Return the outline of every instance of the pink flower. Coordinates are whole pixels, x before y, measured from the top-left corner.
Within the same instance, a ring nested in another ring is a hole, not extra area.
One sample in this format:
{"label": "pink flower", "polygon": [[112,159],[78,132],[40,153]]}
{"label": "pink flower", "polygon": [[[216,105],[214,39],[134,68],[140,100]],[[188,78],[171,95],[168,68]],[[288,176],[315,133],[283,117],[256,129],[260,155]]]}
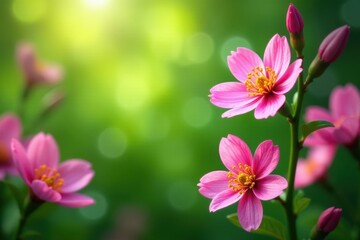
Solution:
{"label": "pink flower", "polygon": [[320,181],[326,177],[327,172],[333,161],[336,151],[336,147],[331,145],[323,145],[319,146],[316,146],[309,149],[308,155],[306,159],[299,159],[297,163],[296,173],[295,178],[295,188],[303,188],[309,186],[318,181]]}
{"label": "pink flower", "polygon": [[11,139],[14,138],[19,139],[21,134],[21,125],[19,119],[15,115],[11,114],[6,114],[0,117],[0,180],[4,178],[6,174],[16,175],[16,170],[12,160],[10,148]]}
{"label": "pink flower", "polygon": [[210,91],[211,102],[216,106],[230,109],[221,116],[223,117],[230,117],[248,112],[255,109],[255,118],[260,119],[275,115],[285,102],[285,98],[284,94],[288,92],[293,86],[302,70],[301,66],[302,60],[298,59],[289,66],[290,60],[290,49],[287,41],[285,37],[280,37],[277,33],[270,41],[266,47],[263,62],[256,53],[249,49],[245,48],[238,48],[236,52],[232,52],[228,59],[228,63],[230,70],[234,76],[240,82],[227,82],[216,85]]}
{"label": "pink flower", "polygon": [[31,190],[33,196],[43,201],[52,202],[69,207],[83,207],[96,203],[93,199],[87,196],[75,192],[81,189],[87,185],[93,177],[94,173],[89,162],[78,159],[72,159],[59,164],[59,156],[58,147],[52,136],[40,133],[32,138],[26,151],[20,142],[15,139],[12,140],[11,146],[14,162],[22,178]]}
{"label": "pink flower", "polygon": [[318,53],[319,59],[325,62],[329,63],[333,62],[340,56],[344,49],[346,45],[350,32],[350,27],[346,25],[345,25],[336,29],[329,34],[322,42],[319,48]]}
{"label": "pink flower", "polygon": [[343,87],[336,87],[332,92],[330,98],[330,111],[316,106],[308,107],[305,114],[305,118],[307,122],[318,120],[325,120],[334,124],[335,127],[321,129],[316,131],[305,140],[305,144],[309,146],[316,145],[332,145],[339,144],[352,145],[359,135],[360,131],[360,94],[357,88],[353,84],[348,84]]}
{"label": "pink flower", "polygon": [[297,8],[291,3],[288,8],[287,14],[286,17],[286,24],[287,28],[290,33],[301,33],[303,30],[304,25],[302,16],[301,15]]}
{"label": "pink flower", "polygon": [[261,223],[263,215],[263,208],[260,200],[270,200],[280,195],[287,186],[286,179],[278,175],[269,175],[277,166],[279,159],[279,150],[278,146],[274,146],[271,140],[264,141],[258,147],[253,158],[249,147],[239,138],[233,135],[229,135],[221,140],[219,150],[221,159],[228,171],[214,171],[207,174],[202,177],[198,186],[200,187],[199,192],[206,197],[212,199],[209,210],[213,212],[239,201],[238,208],[238,216],[241,226],[247,231],[258,228]]}
{"label": "pink flower", "polygon": [[57,65],[50,65],[41,63],[38,59],[32,46],[28,43],[22,43],[17,46],[17,60],[22,72],[25,81],[28,86],[32,86],[38,84],[55,84],[62,80],[63,73],[61,68]]}

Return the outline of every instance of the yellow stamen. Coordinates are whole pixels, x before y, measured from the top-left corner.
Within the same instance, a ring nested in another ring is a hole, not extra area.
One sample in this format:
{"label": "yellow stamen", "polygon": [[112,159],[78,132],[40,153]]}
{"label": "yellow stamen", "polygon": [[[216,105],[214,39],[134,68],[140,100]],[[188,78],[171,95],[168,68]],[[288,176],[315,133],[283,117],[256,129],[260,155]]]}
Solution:
{"label": "yellow stamen", "polygon": [[266,73],[265,75],[262,68],[257,66],[258,67],[252,68],[250,73],[248,73],[247,78],[244,83],[249,93],[249,96],[256,96],[265,95],[271,92],[274,86],[277,79],[277,77],[274,70],[269,67],[265,68]]}
{"label": "yellow stamen", "polygon": [[64,183],[64,179],[62,177],[61,179],[61,174],[55,169],[51,169],[51,168],[44,164],[45,165],[41,165],[39,168],[35,169],[35,179],[40,180],[44,182],[50,187],[54,190],[60,192],[62,187]]}
{"label": "yellow stamen", "polygon": [[233,167],[233,170],[228,172],[228,179],[229,177],[228,186],[229,188],[238,193],[241,194],[245,193],[248,189],[252,189],[255,185],[256,176],[253,172],[253,170],[250,166],[239,163],[238,165]]}

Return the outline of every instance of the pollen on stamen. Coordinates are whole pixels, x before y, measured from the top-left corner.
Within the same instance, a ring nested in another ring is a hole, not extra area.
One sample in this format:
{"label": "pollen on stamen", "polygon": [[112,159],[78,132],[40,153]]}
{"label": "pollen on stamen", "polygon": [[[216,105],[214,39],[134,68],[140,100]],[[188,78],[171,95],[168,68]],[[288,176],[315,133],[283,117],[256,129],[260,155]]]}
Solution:
{"label": "pollen on stamen", "polygon": [[245,165],[239,164],[232,167],[233,171],[229,171],[227,175],[229,179],[228,182],[228,187],[234,191],[239,193],[240,194],[241,194],[245,193],[248,189],[252,189],[255,185],[255,183],[256,177],[251,167],[247,165]]}
{"label": "pollen on stamen", "polygon": [[269,67],[265,67],[265,73],[264,73],[262,68],[257,66],[257,67],[251,69],[251,70],[252,71],[247,74],[247,78],[244,83],[249,93],[248,96],[258,96],[265,95],[271,92],[274,86],[277,79],[277,77],[275,71]]}
{"label": "pollen on stamen", "polygon": [[51,168],[44,164],[42,165],[34,171],[35,175],[34,178],[38,180],[40,180],[44,182],[50,187],[54,190],[60,192],[62,187],[64,183],[64,179],[62,177],[61,179],[61,174],[55,169],[51,169]]}

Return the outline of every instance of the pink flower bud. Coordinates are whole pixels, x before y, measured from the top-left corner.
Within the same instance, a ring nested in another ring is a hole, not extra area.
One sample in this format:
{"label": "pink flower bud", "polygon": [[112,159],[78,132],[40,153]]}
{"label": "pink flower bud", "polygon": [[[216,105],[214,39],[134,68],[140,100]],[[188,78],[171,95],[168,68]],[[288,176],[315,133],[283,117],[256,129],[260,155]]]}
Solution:
{"label": "pink flower bud", "polygon": [[322,212],[320,216],[318,221],[317,226],[319,230],[325,233],[328,233],[334,230],[338,224],[340,220],[342,212],[342,209],[340,208],[331,207]]}
{"label": "pink flower bud", "polygon": [[331,32],[322,42],[319,48],[318,54],[320,59],[321,60],[325,62],[330,63],[336,60],[340,55],[344,49],[346,45],[349,35],[350,31],[350,27],[348,25],[344,25],[344,26],[338,28]]}
{"label": "pink flower bud", "polygon": [[286,26],[289,32],[292,33],[298,33],[302,32],[304,26],[303,19],[300,13],[296,7],[292,4],[290,4],[287,12],[286,19]]}

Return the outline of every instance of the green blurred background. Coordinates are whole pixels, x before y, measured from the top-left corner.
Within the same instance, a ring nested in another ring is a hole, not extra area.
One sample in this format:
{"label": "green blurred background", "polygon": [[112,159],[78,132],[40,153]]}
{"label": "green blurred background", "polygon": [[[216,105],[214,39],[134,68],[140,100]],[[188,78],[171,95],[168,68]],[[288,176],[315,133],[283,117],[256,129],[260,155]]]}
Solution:
{"label": "green blurred background", "polygon": [[[208,99],[209,89],[217,83],[236,80],[227,69],[226,58],[230,51],[240,46],[251,48],[261,56],[268,41],[276,33],[287,36],[285,17],[290,1],[258,0],[251,1],[159,0],[2,0],[0,4],[0,113],[16,111],[22,89],[22,80],[15,58],[15,46],[21,41],[31,42],[42,59],[61,64],[65,72],[64,81],[57,87],[44,86],[37,88],[30,97],[23,120],[24,128],[31,134],[42,131],[53,134],[60,147],[62,160],[76,157],[86,159],[92,163],[96,173],[92,182],[82,192],[96,198],[97,205],[81,209],[62,208],[51,204],[45,205],[30,218],[28,228],[42,232],[45,239],[202,239],[206,240],[231,239],[268,239],[262,236],[251,235],[229,223],[225,216],[236,211],[236,204],[213,214],[208,211],[209,200],[200,195],[196,186],[201,176],[210,171],[224,168],[218,155],[219,140],[231,132],[245,140],[253,151],[262,140],[271,139],[280,146],[281,160],[275,172],[285,176],[288,165],[289,130],[286,120],[279,116],[265,120],[256,121],[251,113],[229,119],[221,119],[224,110],[211,105]],[[304,69],[310,64],[322,39],[332,30],[344,24],[351,25],[350,38],[346,49],[338,61],[330,66],[326,73],[311,86],[306,96],[305,106],[316,104],[328,107],[328,94],[336,85],[350,82],[360,87],[358,73],[360,50],[360,2],[356,0],[342,1],[293,1],[304,17],[305,25],[304,33],[306,41]],[[356,163],[344,149],[339,150],[329,174],[330,180],[350,202],[355,205],[359,179]],[[339,204],[317,184],[303,190],[313,200],[311,206],[299,217],[300,237],[306,237],[322,209]],[[46,94],[57,89],[66,94],[62,105],[33,129],[32,123]],[[16,225],[17,213],[15,203],[0,206],[6,210],[6,223],[2,231],[9,232]],[[263,202],[265,214],[275,216],[285,223],[284,212],[278,203]],[[346,227],[346,217],[332,239],[347,239],[353,232]]]}

